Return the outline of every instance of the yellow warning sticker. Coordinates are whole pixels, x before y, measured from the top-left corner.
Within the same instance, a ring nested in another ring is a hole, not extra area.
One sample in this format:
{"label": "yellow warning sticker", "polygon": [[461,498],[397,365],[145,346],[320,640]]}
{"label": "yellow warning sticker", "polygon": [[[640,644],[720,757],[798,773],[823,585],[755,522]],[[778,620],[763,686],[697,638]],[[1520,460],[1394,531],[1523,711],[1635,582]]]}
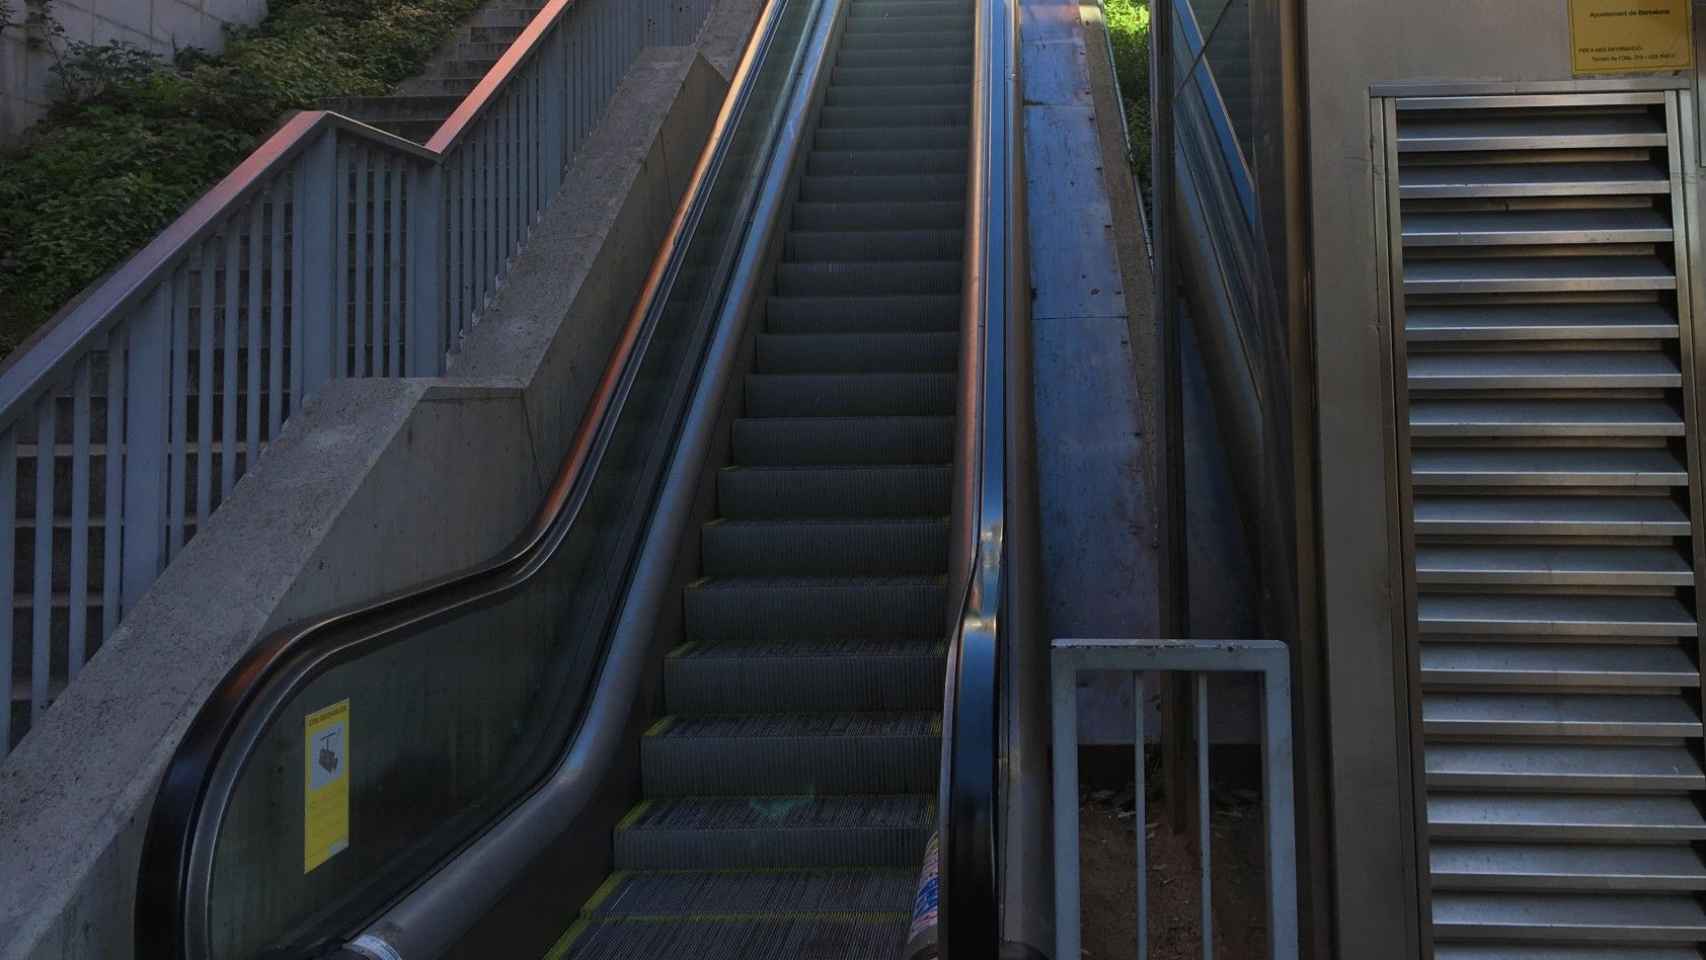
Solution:
{"label": "yellow warning sticker", "polygon": [[1692,0],[1569,0],[1572,50],[1572,70],[1578,74],[1636,73],[1687,69],[1692,66]]}
{"label": "yellow warning sticker", "polygon": [[304,873],[309,873],[349,846],[349,829],[350,701],[346,699],[308,715],[305,722],[305,848]]}

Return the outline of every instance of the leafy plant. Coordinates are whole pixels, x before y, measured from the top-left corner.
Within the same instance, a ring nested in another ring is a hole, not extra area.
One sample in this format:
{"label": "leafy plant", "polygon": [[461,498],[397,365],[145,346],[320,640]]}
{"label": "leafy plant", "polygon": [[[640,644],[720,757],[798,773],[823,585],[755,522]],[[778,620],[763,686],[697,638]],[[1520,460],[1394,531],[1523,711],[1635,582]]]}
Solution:
{"label": "leafy plant", "polygon": [[1113,47],[1114,65],[1124,103],[1132,150],[1131,162],[1144,194],[1150,193],[1150,141],[1151,129],[1150,106],[1150,8],[1147,0],[1106,0],[1106,16]]}
{"label": "leafy plant", "polygon": [[[482,0],[272,0],[267,18],[254,27],[232,30],[220,56],[189,48],[168,59],[127,44],[68,43],[44,0],[26,0],[30,33],[54,50],[59,98],[21,146],[0,152],[0,353],[9,353],[73,296],[145,244],[199,195],[233,168],[288,110],[306,108],[332,96],[384,94],[420,69],[459,22],[482,5]],[[15,0],[0,0],[0,11],[16,11]]]}

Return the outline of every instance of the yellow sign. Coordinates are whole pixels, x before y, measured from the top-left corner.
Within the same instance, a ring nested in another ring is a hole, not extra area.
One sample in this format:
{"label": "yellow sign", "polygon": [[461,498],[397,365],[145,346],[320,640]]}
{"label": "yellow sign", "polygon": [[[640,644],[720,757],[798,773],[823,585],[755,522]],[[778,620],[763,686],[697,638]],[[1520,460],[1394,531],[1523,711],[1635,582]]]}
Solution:
{"label": "yellow sign", "polygon": [[349,846],[349,825],[350,701],[346,699],[307,716],[305,723],[305,849],[304,872],[307,874]]}
{"label": "yellow sign", "polygon": [[1569,0],[1573,70],[1577,74],[1636,73],[1689,69],[1692,65],[1693,48],[1691,24],[1692,0]]}

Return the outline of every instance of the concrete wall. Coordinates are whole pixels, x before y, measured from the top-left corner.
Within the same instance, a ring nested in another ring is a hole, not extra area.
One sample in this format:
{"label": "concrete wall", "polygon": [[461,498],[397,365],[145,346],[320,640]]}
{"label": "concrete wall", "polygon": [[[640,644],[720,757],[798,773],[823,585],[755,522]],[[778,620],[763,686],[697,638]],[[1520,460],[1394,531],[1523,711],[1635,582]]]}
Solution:
{"label": "concrete wall", "polygon": [[1330,710],[1337,952],[1341,958],[1418,956],[1420,859],[1415,844],[1415,802],[1403,625],[1393,616],[1404,585],[1392,538],[1398,513],[1385,436],[1393,402],[1388,379],[1391,331],[1385,328],[1376,266],[1375,173],[1370,115],[1371,84],[1421,80],[1570,82],[1568,6],[1563,0],[1434,0],[1308,0],[1305,17],[1307,166],[1314,304],[1315,424],[1318,435],[1322,613]]}
{"label": "concrete wall", "polygon": [[[498,551],[532,517],[582,414],[693,168],[726,89],[726,79],[706,61],[729,63],[745,34],[694,47],[650,49],[630,69],[603,125],[574,160],[565,189],[536,229],[501,298],[443,380],[339,381],[314,396],[187,550],[161,577],[64,697],[0,768],[0,960],[132,957],[132,914],[140,848],[158,779],[198,707],[241,655],[278,627],[463,568]],[[711,16],[753,18],[753,0],[726,0]]]}
{"label": "concrete wall", "polygon": [[[176,50],[193,47],[215,50],[222,48],[226,27],[257,23],[266,13],[268,0],[50,0],[49,13],[64,28],[64,41],[91,43],[123,42],[169,56]],[[52,50],[29,43],[24,27],[16,24],[0,32],[0,145],[15,137],[42,115],[53,96],[54,79],[50,70],[56,59]],[[23,21],[26,8],[34,9],[42,0],[13,0],[17,21]]]}

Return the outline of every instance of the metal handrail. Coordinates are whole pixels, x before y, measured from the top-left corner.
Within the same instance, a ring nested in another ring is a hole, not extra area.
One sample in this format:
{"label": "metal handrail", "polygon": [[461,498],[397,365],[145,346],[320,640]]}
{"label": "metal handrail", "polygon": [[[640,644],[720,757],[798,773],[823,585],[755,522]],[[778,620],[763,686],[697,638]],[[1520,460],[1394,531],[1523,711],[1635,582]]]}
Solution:
{"label": "metal handrail", "polygon": [[1047,826],[1024,814],[1009,795],[1034,758],[1014,740],[1038,734],[1025,706],[1041,702],[1027,695],[1015,666],[1031,639],[1036,579],[1030,412],[1029,277],[1026,253],[1022,94],[1019,75],[1018,3],[1013,0],[982,0],[976,10],[967,195],[965,272],[955,497],[963,508],[956,512],[950,573],[964,588],[964,604],[952,625],[945,688],[943,754],[939,805],[941,825],[940,945],[944,958],[984,958],[1006,949],[1046,947],[1050,910],[1045,898],[1028,897],[1006,870],[1034,842],[1025,836]]}
{"label": "metal handrail", "polygon": [[[546,500],[527,529],[498,558],[471,569],[321,620],[280,630],[233,668],[197,715],[167,769],[151,815],[139,876],[136,923],[139,956],[177,959],[207,955],[196,918],[205,916],[211,870],[211,842],[239,775],[261,733],[294,695],[331,668],[379,650],[519,589],[536,577],[575,524],[655,325],[729,147],[732,130],[754,94],[752,81],[788,0],[767,1],[670,228]],[[484,879],[467,884],[469,862],[483,862],[495,846],[500,857],[536,853],[540,846],[526,831],[544,817],[557,827],[580,809],[562,793],[585,795],[605,764],[633,696],[641,655],[626,655],[619,635],[604,655],[617,663],[606,672],[567,754],[555,768],[535,777],[501,824],[487,830],[385,915],[385,948],[416,957],[423,941],[430,956],[465,929],[502,887]],[[750,288],[722,310],[720,338],[706,349],[706,370],[721,360],[724,380],[741,331],[727,317],[752,302]],[[642,565],[635,572],[622,620],[657,613],[657,601],[634,600],[634,593],[668,578]],[[798,120],[769,136],[788,138],[796,155],[805,136]],[[677,452],[670,476],[677,487],[687,459],[694,474],[701,458]],[[758,268],[746,261],[736,280],[755,290]],[[769,233],[744,245],[747,261],[769,245]],[[759,209],[750,218],[773,231],[777,212]],[[371,929],[355,945],[368,950],[379,932]],[[766,200],[779,203],[780,188],[772,183]],[[823,43],[816,72],[826,77]],[[645,541],[661,537],[654,521]],[[813,0],[819,10],[839,0]],[[625,635],[652,634],[649,626]],[[683,437],[696,430],[691,416]]]}

